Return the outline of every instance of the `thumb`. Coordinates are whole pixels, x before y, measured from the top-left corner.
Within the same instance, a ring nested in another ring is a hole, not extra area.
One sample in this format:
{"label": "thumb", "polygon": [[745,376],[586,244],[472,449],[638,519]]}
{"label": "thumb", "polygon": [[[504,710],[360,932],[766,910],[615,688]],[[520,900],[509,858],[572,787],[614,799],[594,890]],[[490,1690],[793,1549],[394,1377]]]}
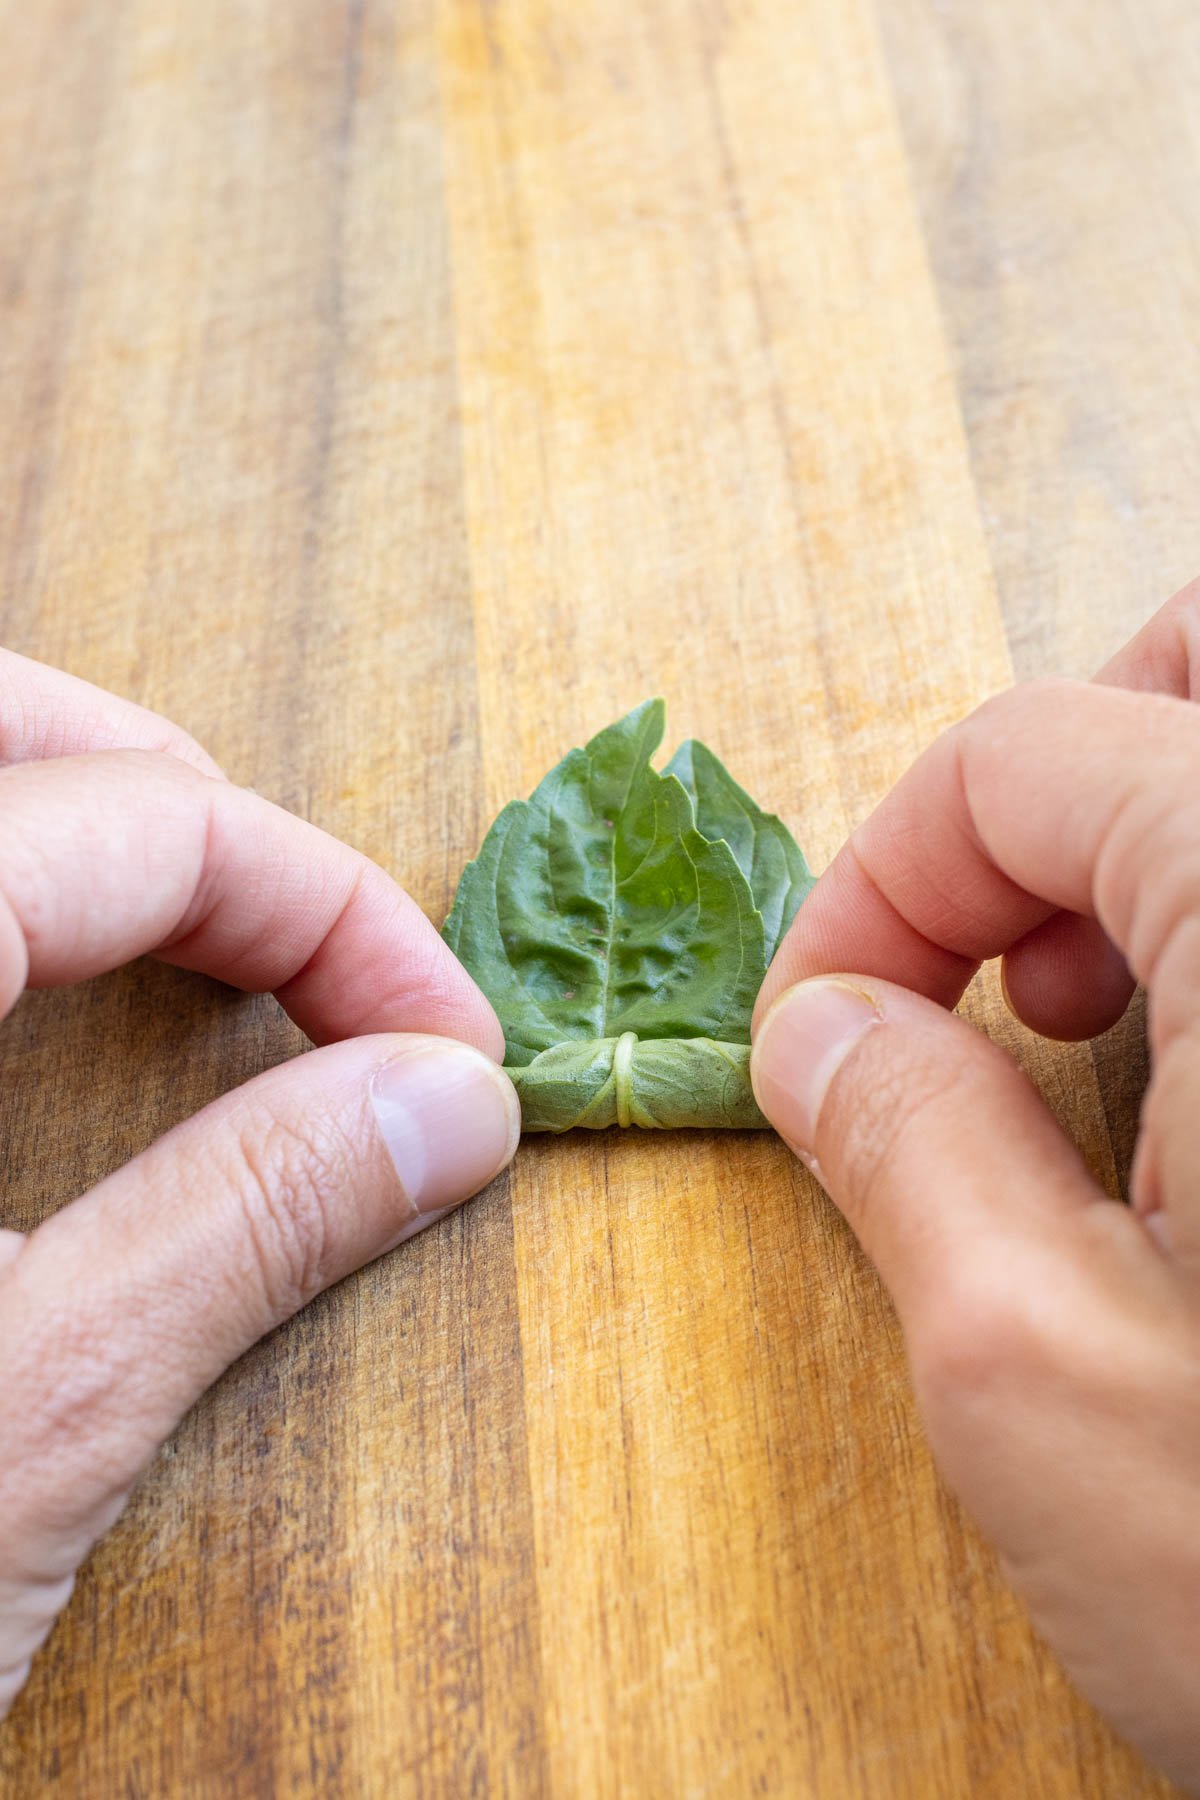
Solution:
{"label": "thumb", "polygon": [[397,1244],[482,1187],[510,1160],[521,1124],[515,1092],[504,1073],[482,1053],[454,1040],[417,1035],[361,1037],[311,1052],[264,1073],[179,1126],[89,1193],[53,1216],[14,1250],[7,1237],[0,1260],[0,1520],[0,1717],[25,1678],[28,1662],[69,1592],[74,1571],[97,1537],[113,1523],[144,1464],[194,1400],[243,1351],[326,1287]]}
{"label": "thumb", "polygon": [[1045,1252],[1091,1204],[1108,1203],[1034,1088],[1006,1053],[960,1019],[920,996],[880,980],[850,976],[802,981],[775,1000],[756,1031],[751,1061],[752,1081],[760,1109],[832,1195],[893,1293],[910,1341],[930,1317],[943,1318],[948,1290],[995,1284],[998,1249]]}
{"label": "thumb", "polygon": [[1143,1219],[1102,1194],[1030,1083],[1001,1049],[933,1003],[882,981],[846,976],[804,981],[776,999],[756,1033],[750,1070],[760,1107],[827,1186],[892,1291],[904,1330],[916,1394],[938,1466],[1001,1554],[1002,1567],[1081,1689],[1132,1741],[1177,1774],[1196,1779],[1195,1435],[1196,1341],[1193,1297]]}

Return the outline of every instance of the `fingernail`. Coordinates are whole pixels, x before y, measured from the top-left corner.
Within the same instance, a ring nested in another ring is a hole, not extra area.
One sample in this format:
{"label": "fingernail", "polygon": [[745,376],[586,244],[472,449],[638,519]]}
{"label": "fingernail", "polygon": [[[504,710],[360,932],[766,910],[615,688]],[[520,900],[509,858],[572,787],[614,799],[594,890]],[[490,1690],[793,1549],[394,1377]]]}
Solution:
{"label": "fingernail", "polygon": [[520,1133],[519,1102],[508,1078],[482,1053],[448,1040],[435,1043],[425,1040],[404,1049],[374,1074],[370,1094],[379,1129],[393,1163],[410,1210],[389,1249],[427,1227],[488,1183],[512,1158]]}
{"label": "fingernail", "polygon": [[819,978],[800,983],[776,999],[755,1039],[751,1062],[752,1085],[760,1108],[781,1135],[811,1160],[819,1115],[831,1081],[851,1048],[869,1027],[880,1022],[881,1016],[871,996],[843,981]]}

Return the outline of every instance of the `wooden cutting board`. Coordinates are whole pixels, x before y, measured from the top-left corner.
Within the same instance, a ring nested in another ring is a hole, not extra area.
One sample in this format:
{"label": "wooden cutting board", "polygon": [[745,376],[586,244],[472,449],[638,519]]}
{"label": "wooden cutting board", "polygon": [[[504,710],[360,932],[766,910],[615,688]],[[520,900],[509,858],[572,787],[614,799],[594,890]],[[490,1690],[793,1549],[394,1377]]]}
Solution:
{"label": "wooden cutting board", "polygon": [[[1191,3],[935,0],[123,0],[0,0],[0,620],[8,644],[155,705],[199,735],[231,774],[377,857],[439,918],[492,813],[583,737],[652,692],[667,696],[673,739],[700,733],[760,800],[788,817],[817,868],[935,732],[1017,673],[1087,672],[1199,564],[1197,19]],[[474,1205],[323,1298],[239,1363],[183,1424],[92,1561],[0,1740],[5,1796],[811,1796],[818,1800],[1166,1795],[1068,1688],[927,1458],[888,1301],[821,1192],[768,1135],[627,1133],[533,1142]],[[28,1227],[200,1104],[303,1045],[274,1004],[149,964],[71,992],[28,996],[0,1032],[3,1222]],[[1047,1047],[1017,1032],[984,978],[969,1012],[1018,1052],[1113,1191],[1127,1163],[1144,1065],[1136,1017],[1096,1047]]]}

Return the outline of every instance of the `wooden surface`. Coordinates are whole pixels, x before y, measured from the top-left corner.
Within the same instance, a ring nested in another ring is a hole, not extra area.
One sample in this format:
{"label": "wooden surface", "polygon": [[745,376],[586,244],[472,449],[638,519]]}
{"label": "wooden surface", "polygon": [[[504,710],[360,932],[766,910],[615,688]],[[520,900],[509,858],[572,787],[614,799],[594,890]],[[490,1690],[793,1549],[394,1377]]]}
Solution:
{"label": "wooden surface", "polygon": [[[439,917],[492,812],[586,734],[653,691],[667,695],[673,734],[703,733],[756,795],[788,816],[817,867],[935,730],[1018,672],[1086,672],[1200,564],[1198,18],[1186,0],[641,0],[212,0],[0,1],[0,622],[6,643],[153,704],[193,730],[235,776],[369,851]],[[98,1554],[0,1739],[0,1793],[11,1796],[488,1796],[1135,1797],[1166,1794],[1070,1692],[928,1462],[887,1301],[830,1208],[780,1145],[764,1136],[626,1135],[532,1143],[476,1204],[321,1300],[237,1365],[179,1429]],[[202,1102],[301,1046],[273,1003],[147,965],[73,992],[28,996],[0,1032],[4,1222],[28,1226]],[[969,1006],[1026,1060],[1108,1183],[1127,1159],[1143,1062],[1136,1019],[1092,1052],[1025,1042],[982,982]]]}

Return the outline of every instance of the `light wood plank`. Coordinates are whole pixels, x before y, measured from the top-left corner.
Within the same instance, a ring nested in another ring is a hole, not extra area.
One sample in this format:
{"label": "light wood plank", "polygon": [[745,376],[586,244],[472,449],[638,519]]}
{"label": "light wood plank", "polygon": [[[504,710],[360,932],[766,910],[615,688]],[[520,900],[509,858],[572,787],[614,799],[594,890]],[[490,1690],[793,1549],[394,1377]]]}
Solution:
{"label": "light wood plank", "polygon": [[1014,9],[888,0],[876,6],[945,319],[955,348],[975,478],[1018,675],[1060,672],[1086,676],[1200,566],[1200,441],[1191,400],[1200,381],[1200,349],[1194,328],[1200,279],[1200,157],[1193,104],[1200,75],[1200,16],[1186,0],[1076,0]]}

